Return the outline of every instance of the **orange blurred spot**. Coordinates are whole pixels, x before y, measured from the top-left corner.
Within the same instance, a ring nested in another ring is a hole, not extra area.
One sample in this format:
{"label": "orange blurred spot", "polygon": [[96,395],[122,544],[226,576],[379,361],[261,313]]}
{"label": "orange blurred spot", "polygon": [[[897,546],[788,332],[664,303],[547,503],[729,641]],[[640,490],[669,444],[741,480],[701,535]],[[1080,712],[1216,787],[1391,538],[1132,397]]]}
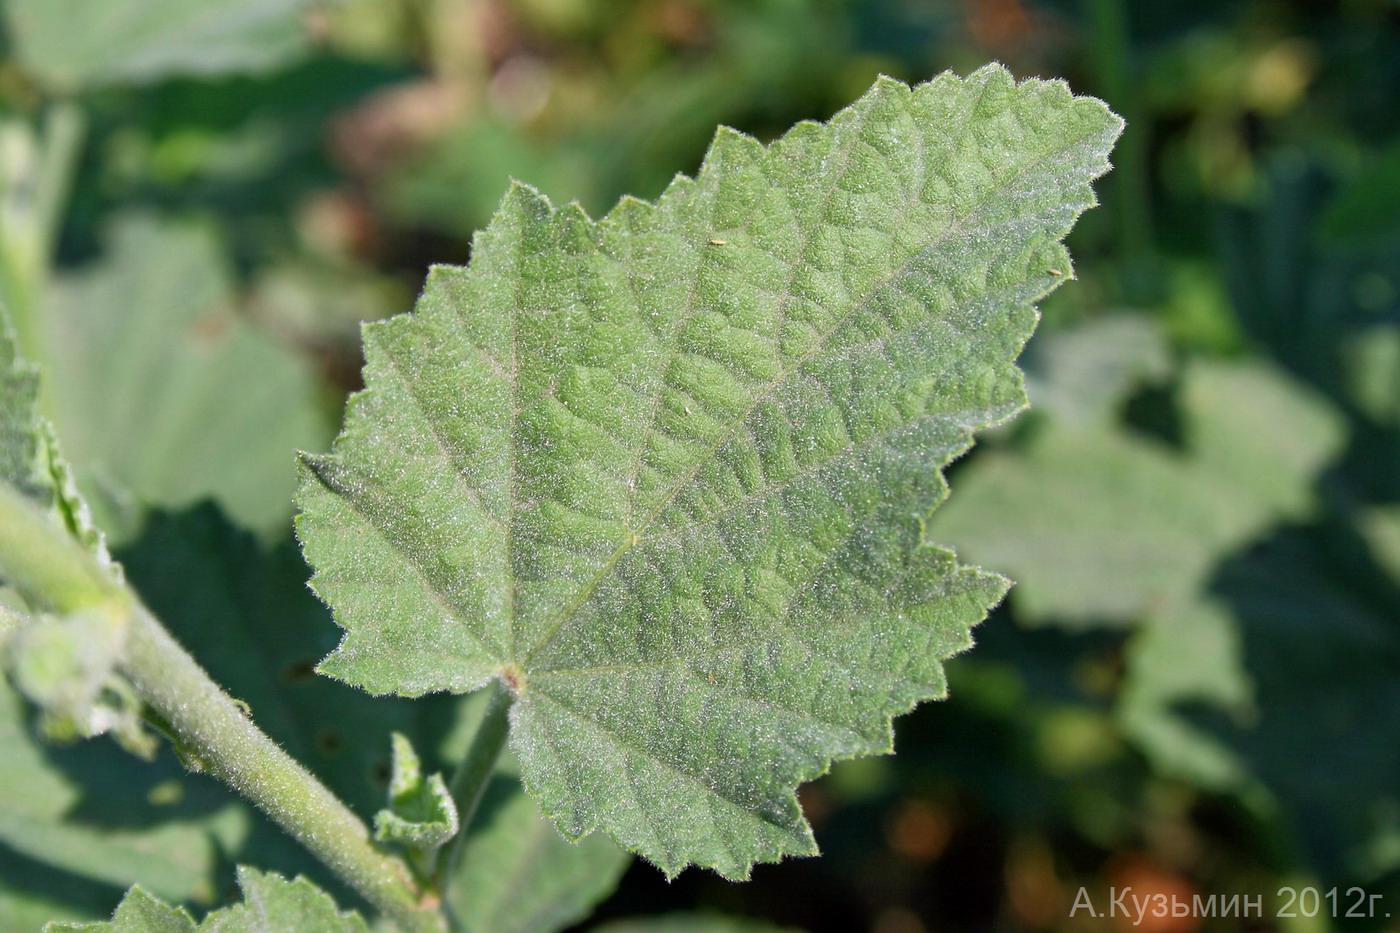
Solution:
{"label": "orange blurred spot", "polygon": [[[1142,853],[1119,853],[1110,860],[1104,871],[1109,884],[1121,890],[1131,887],[1133,895],[1140,899],[1150,899],[1154,904],[1160,902],[1159,896],[1168,902],[1191,903],[1198,890],[1189,879]],[[1115,917],[1115,923],[1120,930],[1135,930],[1139,933],[1191,933],[1200,927],[1201,918],[1193,915],[1156,917],[1150,912],[1135,924],[1137,917]]]}
{"label": "orange blurred spot", "polygon": [[886,840],[891,849],[910,860],[921,862],[933,861],[943,854],[946,849],[952,834],[952,821],[946,811],[925,801],[907,800],[902,804],[886,827]]}
{"label": "orange blurred spot", "polygon": [[964,7],[969,32],[978,44],[985,47],[996,48],[1019,45],[1029,37],[1031,24],[1029,16],[1019,0],[966,0]]}

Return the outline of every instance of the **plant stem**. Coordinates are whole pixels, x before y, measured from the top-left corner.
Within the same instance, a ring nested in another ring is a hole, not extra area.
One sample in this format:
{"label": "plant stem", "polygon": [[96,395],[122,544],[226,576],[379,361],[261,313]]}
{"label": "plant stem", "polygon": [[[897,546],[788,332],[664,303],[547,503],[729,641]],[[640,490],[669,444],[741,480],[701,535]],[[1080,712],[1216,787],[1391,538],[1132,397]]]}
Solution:
{"label": "plant stem", "polygon": [[13,191],[0,191],[0,288],[24,355],[33,362],[46,360],[40,317],[56,243],[84,141],[86,118],[79,106],[70,100],[57,100],[46,111],[31,154],[33,161],[7,166],[12,176],[0,181]]}
{"label": "plant stem", "polygon": [[262,732],[173,638],[131,592],[107,575],[93,557],[68,537],[46,515],[7,484],[0,481],[0,575],[40,607],[62,611],[106,604],[125,615],[125,641],[118,667],[147,705],[164,720],[210,772],[254,803],[340,877],[410,933],[438,933],[445,928],[443,916],[423,906],[401,863],[372,846],[365,825],[321,783]]}
{"label": "plant stem", "polygon": [[439,891],[444,891],[455,867],[474,815],[480,803],[505,743],[509,728],[508,714],[515,694],[499,678],[490,685],[485,711],[463,759],[448,787],[458,810],[460,831],[449,843],[441,858],[435,875]]}
{"label": "plant stem", "polygon": [[137,605],[129,620],[124,656],[119,666],[145,702],[162,716],[212,773],[265,811],[273,820],[370,901],[412,931],[439,931],[442,927],[436,914],[423,911],[400,863],[372,846],[366,827],[334,795],[252,723],[230,697],[221,690],[143,606]]}
{"label": "plant stem", "polygon": [[0,572],[28,602],[62,612],[108,603],[120,609],[127,599],[126,591],[109,576],[83,547],[46,515],[41,509],[6,482],[0,481]]}

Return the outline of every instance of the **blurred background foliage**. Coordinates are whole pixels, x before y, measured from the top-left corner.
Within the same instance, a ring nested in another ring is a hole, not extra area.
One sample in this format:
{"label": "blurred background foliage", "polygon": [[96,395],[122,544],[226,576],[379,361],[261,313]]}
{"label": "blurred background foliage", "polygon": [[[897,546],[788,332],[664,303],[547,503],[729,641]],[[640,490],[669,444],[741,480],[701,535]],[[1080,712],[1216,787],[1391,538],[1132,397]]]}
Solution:
{"label": "blurred background foliage", "polygon": [[[883,72],[910,81],[999,59],[1020,75],[1065,76],[1077,91],[1101,96],[1130,121],[1100,200],[1071,238],[1079,280],[1044,302],[1044,326],[1025,356],[1034,409],[952,468],[953,496],[929,534],[1019,581],[1009,600],[980,628],[978,649],[950,664],[951,696],[898,722],[897,757],[844,763],[801,794],[825,856],[758,869],[747,886],[691,871],[674,883],[635,863],[584,929],[914,932],[1114,929],[1115,921],[1069,915],[1080,885],[1103,904],[1110,886],[1166,895],[1263,894],[1271,915],[1279,885],[1362,886],[1400,906],[1400,331],[1400,2],[1385,0],[345,0],[3,0],[4,57],[0,64],[0,289],[28,355],[48,369],[45,404],[127,571],[154,607],[276,735],[367,816],[383,793],[391,728],[444,756],[461,737],[461,702],[370,699],[310,673],[337,631],[308,592],[290,532],[293,447],[323,449],[359,371],[357,322],[407,310],[431,262],[462,262],[512,176],[599,215],[625,193],[654,197],[676,171],[694,171],[717,122],[769,138],[801,118],[825,119]],[[101,740],[66,749],[35,742],[15,695],[0,687],[0,930],[33,930],[52,916],[104,916],[132,879],[201,907],[229,897],[233,862],[317,873],[254,813],[168,756],[146,766]],[[1356,921],[1148,918],[1139,930],[1323,929]],[[634,915],[705,911],[638,927]]]}

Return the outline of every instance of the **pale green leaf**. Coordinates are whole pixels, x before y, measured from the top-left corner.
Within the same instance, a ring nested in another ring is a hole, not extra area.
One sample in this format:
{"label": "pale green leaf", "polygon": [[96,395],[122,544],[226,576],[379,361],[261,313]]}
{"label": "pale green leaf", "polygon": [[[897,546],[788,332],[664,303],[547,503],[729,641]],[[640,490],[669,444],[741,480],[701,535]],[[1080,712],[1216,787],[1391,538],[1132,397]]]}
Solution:
{"label": "pale green leaf", "polygon": [[1143,383],[1160,382],[1170,370],[1167,342],[1155,321],[1135,315],[1119,314],[1039,339],[1028,351],[1027,387],[1034,410],[1045,412],[1057,420],[1076,425],[1103,423],[1117,417],[1122,404],[1132,390]]}
{"label": "pale green leaf", "polygon": [[1152,615],[1190,604],[1218,559],[1280,519],[1304,516],[1313,503],[1312,484],[1319,470],[1338,452],[1343,438],[1341,419],[1331,406],[1277,370],[1257,363],[1226,364],[1196,361],[1185,368],[1177,395],[1184,450],[1108,423],[1056,416],[1021,448],[990,452],[962,477],[957,494],[932,522],[933,530],[974,559],[1007,569],[1019,582],[1011,598],[1023,620],[1081,626],[1136,623]]}
{"label": "pale green leaf", "polygon": [[45,933],[368,933],[362,918],[352,912],[340,912],[332,899],[303,877],[290,881],[277,875],[239,866],[237,879],[243,895],[241,903],[213,912],[196,926],[188,914],[153,897],[138,887],[131,889],[109,922],[85,924],[52,923],[45,926]]}
{"label": "pale green leaf", "polygon": [[457,834],[459,826],[458,812],[441,774],[423,775],[419,759],[408,738],[396,731],[392,736],[392,769],[389,790],[389,806],[375,815],[375,836],[377,840],[397,843],[428,852],[435,850]]}
{"label": "pale green leaf", "polygon": [[211,913],[199,926],[200,933],[266,933],[270,931],[295,931],[299,933],[368,933],[363,920],[354,912],[340,912],[332,899],[304,877],[289,881],[275,874],[266,874],[244,866],[238,866],[238,880],[245,902]]}
{"label": "pale green leaf", "polygon": [[1222,790],[1240,787],[1248,772],[1238,753],[1179,713],[1182,709],[1209,710],[1218,715],[1223,713],[1236,727],[1248,727],[1256,716],[1252,686],[1245,668],[1240,632],[1226,606],[1204,599],[1152,618],[1131,638],[1125,653],[1126,676],[1116,713],[1124,731],[1162,772],[1190,779],[1198,785]]}
{"label": "pale green leaf", "polygon": [[527,788],[571,839],[600,827],[671,874],[694,862],[743,878],[753,862],[816,850],[793,790],[837,759],[890,751],[890,717],[945,692],[942,661],[971,644],[970,629],[1005,592],[1004,579],[966,566],[923,537],[923,520],[946,495],[940,467],[969,447],[975,429],[1007,420],[1025,404],[1015,358],[1036,321],[1033,305],[1071,270],[1060,239],[1087,206],[1121,122],[1096,100],[1073,97],[1063,83],[1014,80],[996,65],[964,79],[946,74],[913,90],[886,78],[827,125],[801,124],[770,147],[721,129],[696,179],[679,177],[655,205],[628,199],[599,223],[516,185],[475,245],[470,269],[436,268],[414,313],[365,327],[366,391],[353,399],[333,454],[305,457],[298,527],[317,587],[348,634],[323,670],[376,692],[472,691],[498,676],[516,689],[511,739]]}
{"label": "pale green leaf", "polygon": [[573,844],[565,840],[525,793],[515,775],[503,773],[495,775],[473,823],[448,890],[454,916],[461,922],[464,933],[553,933],[581,920],[613,890],[632,857],[607,838],[595,835]]}
{"label": "pale green leaf", "polygon": [[20,62],[34,77],[54,91],[65,92],[112,83],[144,83],[175,75],[214,75],[265,71],[287,63],[304,52],[306,41],[301,20],[309,0],[98,0],[5,0],[6,23]]}
{"label": "pale green leaf", "polygon": [[45,926],[44,933],[196,933],[197,928],[192,918],[181,908],[169,906],[137,885],[129,891],[108,922],[94,923],[50,923]]}
{"label": "pale green leaf", "polygon": [[[212,496],[237,519],[257,529],[276,525],[288,515],[295,473],[290,451],[326,436],[315,402],[315,381],[308,365],[236,313],[235,296],[219,245],[208,227],[135,216],[121,219],[113,230],[107,255],[97,265],[57,282],[48,323],[52,409],[66,449],[88,486],[108,494],[91,497],[98,508],[108,499],[134,495],[138,503],[175,506]],[[130,534],[116,513],[104,526]]]}

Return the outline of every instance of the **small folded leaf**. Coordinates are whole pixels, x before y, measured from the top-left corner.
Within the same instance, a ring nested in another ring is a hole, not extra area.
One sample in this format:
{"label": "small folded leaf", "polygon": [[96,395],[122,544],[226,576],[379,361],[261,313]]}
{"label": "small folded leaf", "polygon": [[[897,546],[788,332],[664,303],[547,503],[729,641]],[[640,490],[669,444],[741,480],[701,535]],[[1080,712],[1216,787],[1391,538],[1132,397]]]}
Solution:
{"label": "small folded leaf", "polygon": [[340,912],[332,899],[304,877],[289,881],[277,875],[239,866],[237,871],[244,902],[211,913],[198,925],[182,910],[167,905],[136,887],[129,892],[110,921],[90,924],[49,923],[43,933],[369,933],[363,919],[353,912]]}
{"label": "small folded leaf", "polygon": [[331,455],[304,457],[298,528],[318,589],[347,635],[322,670],[375,692],[471,691],[498,677],[515,690],[510,739],[526,786],[570,839],[600,827],[673,875],[693,862],[742,879],[756,862],[816,851],[793,790],[840,759],[891,751],[891,717],[945,692],[942,661],[971,645],[970,630],[1005,593],[1005,579],[967,566],[924,538],[923,522],[947,495],[940,469],[971,446],[974,430],[1010,419],[1026,402],[1014,360],[1037,320],[1032,303],[1063,281],[1070,266],[1060,240],[1086,207],[1122,122],[1097,100],[1074,97],[1062,82],[1016,81],[997,65],[963,79],[947,74],[912,89],[887,78],[825,125],[803,123],[770,146],[721,129],[696,179],[679,177],[655,204],[627,199],[600,222],[516,185],[475,244],[470,268],[435,268],[415,313],[365,327],[366,379]]}
{"label": "small folded leaf", "polygon": [[432,852],[456,835],[460,826],[457,808],[440,774],[422,775],[419,759],[408,739],[396,731],[392,736],[392,770],[389,791],[390,808],[379,811],[375,817],[375,838],[380,841],[397,843],[424,852]]}

